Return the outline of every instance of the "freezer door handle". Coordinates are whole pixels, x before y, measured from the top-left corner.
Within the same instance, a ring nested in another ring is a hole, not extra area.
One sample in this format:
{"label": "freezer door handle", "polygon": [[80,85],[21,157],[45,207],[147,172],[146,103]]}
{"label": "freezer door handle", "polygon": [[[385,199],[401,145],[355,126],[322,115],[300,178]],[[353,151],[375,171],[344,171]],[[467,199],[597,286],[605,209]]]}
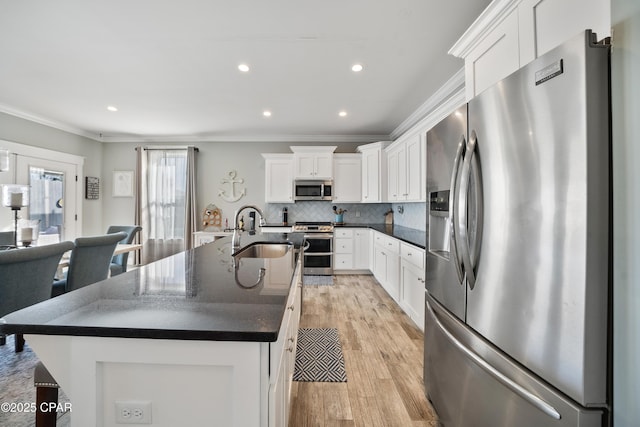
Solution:
{"label": "freezer door handle", "polygon": [[449,208],[451,215],[449,220],[451,224],[451,234],[450,238],[453,256],[453,261],[456,267],[459,283],[464,285],[464,272],[461,259],[457,245],[457,238],[456,223],[457,215],[456,211],[457,207],[456,197],[457,193],[458,177],[460,167],[466,147],[466,139],[464,135],[462,135],[455,155],[450,187]]}
{"label": "freezer door handle", "polygon": [[427,309],[432,313],[432,317],[435,321],[436,325],[452,344],[465,354],[477,365],[498,381],[507,387],[527,401],[535,407],[550,417],[557,420],[561,420],[561,415],[554,407],[537,396],[524,388],[494,367],[486,361],[480,356],[457,339],[442,323],[428,301],[426,301]]}

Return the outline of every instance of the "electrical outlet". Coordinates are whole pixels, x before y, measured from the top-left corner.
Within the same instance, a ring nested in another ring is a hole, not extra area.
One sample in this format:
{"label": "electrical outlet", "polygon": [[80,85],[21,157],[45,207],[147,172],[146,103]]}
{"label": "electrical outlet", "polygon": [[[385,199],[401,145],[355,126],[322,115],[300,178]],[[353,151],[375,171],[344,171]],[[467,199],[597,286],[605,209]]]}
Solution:
{"label": "electrical outlet", "polygon": [[151,424],[151,401],[115,401],[116,421],[117,424]]}

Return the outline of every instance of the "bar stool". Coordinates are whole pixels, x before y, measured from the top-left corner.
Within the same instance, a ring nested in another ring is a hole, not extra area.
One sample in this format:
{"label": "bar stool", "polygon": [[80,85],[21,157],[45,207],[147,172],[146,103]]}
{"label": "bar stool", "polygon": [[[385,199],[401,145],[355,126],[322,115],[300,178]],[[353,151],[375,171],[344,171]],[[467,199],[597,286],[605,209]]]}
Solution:
{"label": "bar stool", "polygon": [[55,427],[57,423],[57,411],[53,410],[42,411],[42,408],[54,408],[54,403],[57,407],[58,401],[58,392],[59,386],[56,381],[46,368],[42,362],[39,362],[34,369],[34,385],[36,388],[36,427]]}

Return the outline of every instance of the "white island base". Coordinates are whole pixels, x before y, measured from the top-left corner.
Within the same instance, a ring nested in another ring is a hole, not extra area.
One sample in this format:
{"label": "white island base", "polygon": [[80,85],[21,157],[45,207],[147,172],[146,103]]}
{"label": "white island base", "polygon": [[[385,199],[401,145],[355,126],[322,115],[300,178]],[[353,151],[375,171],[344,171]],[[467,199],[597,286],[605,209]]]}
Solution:
{"label": "white island base", "polygon": [[116,423],[116,401],[151,401],[151,426],[269,426],[269,343],[248,342],[196,341],[71,336],[26,335],[26,340],[69,397],[72,404],[71,427],[102,426],[123,426]]}

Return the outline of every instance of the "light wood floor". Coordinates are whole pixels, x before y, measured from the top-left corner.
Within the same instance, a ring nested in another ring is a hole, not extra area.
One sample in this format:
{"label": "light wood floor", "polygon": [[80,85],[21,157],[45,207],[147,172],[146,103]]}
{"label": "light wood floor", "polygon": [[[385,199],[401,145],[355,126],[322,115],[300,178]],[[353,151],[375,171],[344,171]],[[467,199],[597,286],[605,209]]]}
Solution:
{"label": "light wood floor", "polygon": [[335,286],[307,286],[304,290],[303,308],[300,327],[307,328],[337,328],[344,354],[347,383],[293,382],[289,427],[326,426],[434,427],[438,425],[432,408],[425,396],[423,382],[423,334],[381,287],[372,276],[358,275],[335,275]]}

